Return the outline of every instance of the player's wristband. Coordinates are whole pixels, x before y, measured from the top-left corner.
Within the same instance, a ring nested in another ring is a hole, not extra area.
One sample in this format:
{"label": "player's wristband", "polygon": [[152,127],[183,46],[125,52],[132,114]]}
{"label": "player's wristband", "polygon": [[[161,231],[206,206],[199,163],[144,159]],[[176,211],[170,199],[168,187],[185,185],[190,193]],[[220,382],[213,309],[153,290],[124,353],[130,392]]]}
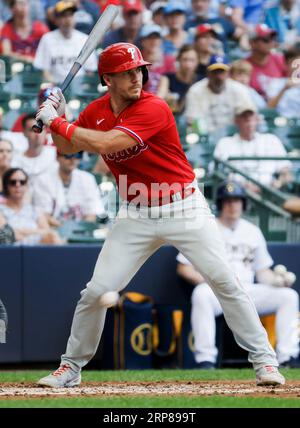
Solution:
{"label": "player's wristband", "polygon": [[67,120],[61,117],[57,117],[51,122],[50,129],[55,133],[61,136],[66,139],[70,142],[73,134],[77,126],[74,125],[67,122]]}

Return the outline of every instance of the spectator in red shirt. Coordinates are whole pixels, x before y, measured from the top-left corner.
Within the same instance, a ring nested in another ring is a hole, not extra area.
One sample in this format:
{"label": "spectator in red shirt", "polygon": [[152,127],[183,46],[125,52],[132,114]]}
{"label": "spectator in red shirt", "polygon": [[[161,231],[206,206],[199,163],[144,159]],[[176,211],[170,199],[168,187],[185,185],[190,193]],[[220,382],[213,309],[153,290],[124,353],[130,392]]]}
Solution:
{"label": "spectator in red shirt", "polygon": [[33,62],[33,61],[37,47],[42,36],[49,31],[48,27],[42,22],[38,21],[31,22],[30,17],[30,9],[28,0],[11,0],[9,5],[12,13],[12,18],[3,25],[0,34],[0,42],[2,46],[2,54],[14,57],[23,61],[29,62]]}
{"label": "spectator in red shirt", "polygon": [[282,54],[271,52],[275,45],[277,32],[264,24],[258,24],[255,28],[252,34],[250,34],[251,55],[246,59],[252,64],[253,68],[251,76],[250,85],[252,87],[260,94],[265,97],[266,97],[267,88],[271,80],[284,78],[286,75],[286,66],[284,58]]}

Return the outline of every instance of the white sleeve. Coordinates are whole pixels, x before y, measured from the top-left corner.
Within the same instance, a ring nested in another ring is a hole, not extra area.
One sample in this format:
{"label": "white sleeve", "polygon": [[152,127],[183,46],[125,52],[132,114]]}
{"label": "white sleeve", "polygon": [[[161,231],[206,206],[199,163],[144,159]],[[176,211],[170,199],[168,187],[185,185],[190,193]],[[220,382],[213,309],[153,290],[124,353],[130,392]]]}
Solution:
{"label": "white sleeve", "polygon": [[194,87],[192,86],[188,91],[186,96],[185,105],[185,110],[184,114],[187,119],[191,121],[200,117],[202,113],[201,105],[199,103],[199,94],[197,94]]}
{"label": "white sleeve", "polygon": [[258,245],[255,251],[253,265],[254,271],[257,272],[264,269],[270,268],[273,264],[273,260],[270,255],[267,248],[267,244],[263,235],[259,228],[257,228],[257,236],[256,240]]}
{"label": "white sleeve", "polygon": [[50,50],[48,47],[48,37],[44,37],[48,34],[47,32],[41,39],[38,45],[38,47],[35,56],[33,66],[34,64],[34,67],[40,70],[44,70],[48,71],[51,69],[51,65]]}
{"label": "white sleeve", "polygon": [[177,262],[187,265],[191,265],[191,263],[184,257],[182,253],[178,253],[178,254],[176,258]]}
{"label": "white sleeve", "polygon": [[98,186],[96,180],[92,174],[88,174],[85,178],[85,200],[82,205],[83,215],[99,215],[104,213],[105,211]]}
{"label": "white sleeve", "polygon": [[52,214],[54,210],[54,205],[55,201],[54,198],[52,198],[50,190],[47,186],[44,180],[37,178],[34,183],[32,193],[32,204],[38,209],[42,212],[48,214]]}
{"label": "white sleeve", "polygon": [[[287,152],[283,144],[280,139],[276,136],[271,134],[270,137],[272,137],[272,152],[274,156],[286,156]],[[276,166],[275,171],[279,171],[284,168],[288,167],[288,168],[292,169],[292,163],[289,161],[273,161],[276,162]]]}
{"label": "white sleeve", "polygon": [[230,142],[228,138],[223,138],[219,140],[214,150],[214,156],[218,158],[218,159],[225,160],[230,156],[230,152],[228,149],[230,146]]}

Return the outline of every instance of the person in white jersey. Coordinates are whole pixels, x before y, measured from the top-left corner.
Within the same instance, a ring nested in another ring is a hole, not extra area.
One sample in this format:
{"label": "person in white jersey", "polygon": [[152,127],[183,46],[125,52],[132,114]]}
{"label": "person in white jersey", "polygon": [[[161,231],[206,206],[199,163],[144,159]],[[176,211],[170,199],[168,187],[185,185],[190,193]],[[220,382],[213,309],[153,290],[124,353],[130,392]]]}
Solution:
{"label": "person in white jersey", "polygon": [[[277,342],[276,347],[277,357],[280,365],[290,367],[299,367],[299,345],[298,329],[299,297],[297,291],[288,287],[293,284],[284,281],[278,282],[278,276],[271,268],[273,261],[267,249],[266,242],[259,228],[241,217],[246,206],[246,194],[243,188],[239,183],[232,181],[227,181],[220,184],[218,188],[216,201],[219,214],[217,221],[221,234],[225,242],[226,253],[229,263],[235,271],[246,290],[253,300],[259,314],[263,315],[272,313],[276,313],[276,334]],[[224,302],[220,302],[204,278],[192,264],[180,252],[177,257],[178,264],[177,273],[187,281],[195,285],[192,294],[191,324],[195,340],[195,358],[198,368],[207,369],[216,368],[218,350],[216,346],[216,324],[215,317],[223,313]],[[256,276],[257,283],[253,283]]]}
{"label": "person in white jersey", "polygon": [[[58,84],[62,83],[88,37],[87,35],[75,29],[75,21],[74,14],[77,8],[72,1],[60,1],[54,6],[54,11],[56,19],[56,23],[58,28],[45,34],[41,39],[38,46],[34,61],[34,67],[43,71],[45,81]],[[77,75],[78,77],[86,72],[95,72],[97,68],[96,56],[94,52],[87,60]]]}

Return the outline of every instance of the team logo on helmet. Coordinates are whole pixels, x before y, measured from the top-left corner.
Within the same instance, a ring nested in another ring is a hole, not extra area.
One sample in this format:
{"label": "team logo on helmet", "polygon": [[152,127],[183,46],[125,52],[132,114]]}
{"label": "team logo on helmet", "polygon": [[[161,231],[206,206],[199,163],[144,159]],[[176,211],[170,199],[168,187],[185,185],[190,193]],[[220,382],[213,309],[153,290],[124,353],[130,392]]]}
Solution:
{"label": "team logo on helmet", "polygon": [[131,57],[133,61],[135,58],[135,48],[131,47],[129,48],[128,48],[127,52],[131,54]]}

